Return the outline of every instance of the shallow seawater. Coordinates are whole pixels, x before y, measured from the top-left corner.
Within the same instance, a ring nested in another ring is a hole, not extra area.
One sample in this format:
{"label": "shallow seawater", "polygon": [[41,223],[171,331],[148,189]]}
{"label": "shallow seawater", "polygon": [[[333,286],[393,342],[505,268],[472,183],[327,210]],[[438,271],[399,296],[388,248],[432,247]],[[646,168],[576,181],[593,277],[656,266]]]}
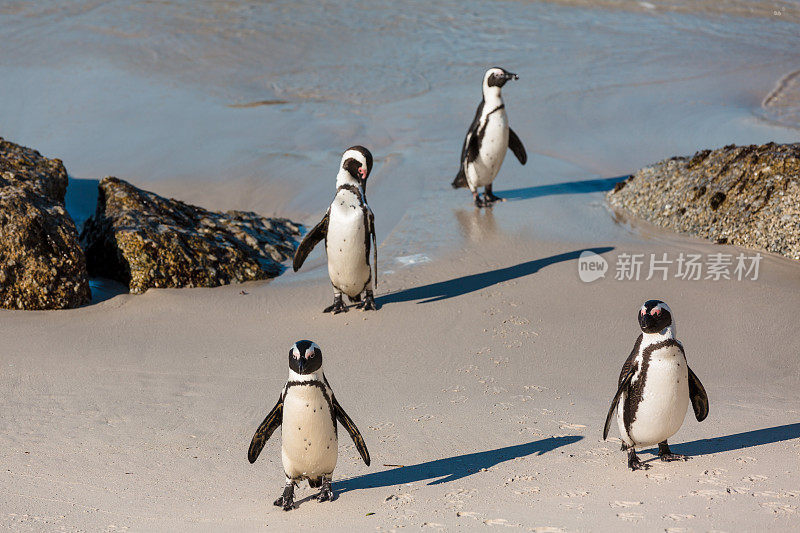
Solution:
{"label": "shallow seawater", "polygon": [[[171,1],[140,3],[77,0],[63,2],[13,2],[0,5],[0,135],[62,159],[74,180],[68,207],[79,224],[94,210],[89,190],[104,175],[114,175],[154,191],[214,209],[244,209],[316,222],[330,200],[341,151],[354,143],[369,146],[377,159],[367,194],[376,216],[385,269],[405,268],[400,258],[421,255],[434,259],[441,250],[501,233],[561,241],[602,242],[644,238],[614,220],[603,199],[616,179],[656,160],[729,144],[797,141],[800,116],[800,38],[796,5],[790,3],[726,1],[709,8],[706,2],[606,2],[597,10],[580,1],[546,2],[311,2]],[[523,167],[509,154],[494,189],[510,200],[487,211],[475,211],[465,190],[452,191],[463,136],[478,103],[483,70],[498,64],[521,75],[503,90],[511,123],[529,151],[529,163]],[[317,251],[307,265],[323,265]]]}

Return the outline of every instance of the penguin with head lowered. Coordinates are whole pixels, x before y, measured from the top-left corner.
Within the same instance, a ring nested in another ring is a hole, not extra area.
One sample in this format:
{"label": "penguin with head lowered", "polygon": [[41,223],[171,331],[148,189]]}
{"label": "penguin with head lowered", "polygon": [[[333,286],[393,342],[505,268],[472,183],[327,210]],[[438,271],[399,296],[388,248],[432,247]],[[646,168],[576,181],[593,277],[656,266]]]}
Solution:
{"label": "penguin with head lowered", "polygon": [[[346,294],[351,302],[360,302],[362,310],[376,310],[373,292],[377,285],[377,251],[374,215],[367,203],[365,192],[367,180],[372,168],[373,158],[369,150],[361,146],[353,146],[344,152],[337,177],[337,189],[334,199],[322,220],[306,234],[296,251],[293,262],[294,272],[298,271],[310,252],[321,240],[325,239],[329,276],[334,289],[334,303],[323,311],[337,313],[348,311],[341,295]],[[372,265],[369,257],[372,249]],[[362,293],[366,293],[362,302]]]}
{"label": "penguin with head lowered", "polygon": [[249,462],[254,463],[273,432],[282,424],[282,462],[286,479],[283,494],[273,503],[287,511],[294,508],[294,488],[296,483],[305,479],[312,488],[322,488],[317,498],[319,502],[332,500],[331,478],[337,461],[338,451],[337,422],[341,423],[349,433],[366,465],[370,465],[370,456],[360,432],[338,402],[324,374],[322,367],[322,354],[318,345],[308,340],[296,341],[289,352],[289,377],[278,401],[255,432],[248,451]]}
{"label": "penguin with head lowered", "polygon": [[622,449],[627,451],[629,468],[633,470],[650,468],[647,464],[640,462],[634,448],[658,445],[661,461],[686,460],[685,456],[671,453],[667,440],[681,428],[690,401],[697,420],[702,421],[707,417],[709,410],[708,398],[703,385],[688,365],[682,344],[677,340],[672,312],[665,302],[657,300],[650,300],[645,302],[639,311],[638,320],[642,332],[636,341],[632,351],[622,368],[618,382],[618,388],[607,415],[602,438],[607,438],[614,411],[617,407],[617,420],[622,442]]}
{"label": "penguin with head lowered", "polygon": [[[498,67],[493,67],[485,72],[482,88],[483,98],[477,109],[474,119],[467,132],[462,149],[460,170],[452,183],[453,188],[469,187],[476,206],[483,207],[504,199],[492,194],[492,184],[500,169],[507,151],[509,147],[523,166],[527,160],[526,151],[520,139],[510,127],[501,93],[501,89],[508,80],[519,79],[517,75]],[[478,191],[478,187],[484,187],[483,198]]]}

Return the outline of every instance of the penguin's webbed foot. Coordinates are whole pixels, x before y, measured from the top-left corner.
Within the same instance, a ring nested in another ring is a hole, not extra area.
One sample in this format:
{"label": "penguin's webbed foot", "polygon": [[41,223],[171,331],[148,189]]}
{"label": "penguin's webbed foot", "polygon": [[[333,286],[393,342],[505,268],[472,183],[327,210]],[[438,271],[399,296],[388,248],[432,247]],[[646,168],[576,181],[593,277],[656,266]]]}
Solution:
{"label": "penguin's webbed foot", "polygon": [[333,501],[333,493],[330,480],[327,478],[323,478],[322,487],[320,492],[317,497],[317,502]]}
{"label": "penguin's webbed foot", "polygon": [[671,454],[660,454],[659,456],[660,460],[664,462],[681,461],[686,461],[690,458],[688,456],[680,454],[675,454],[669,453]]}
{"label": "penguin's webbed foot", "polygon": [[274,501],[274,505],[280,507],[285,511],[289,511],[294,509],[294,483],[288,483],[285,487],[283,493],[279,498]]}
{"label": "penguin's webbed foot", "polygon": [[505,198],[500,197],[493,194],[492,184],[485,187],[484,198],[484,202],[486,206],[490,205],[495,202],[501,202],[505,201]]}
{"label": "penguin's webbed foot", "polygon": [[672,453],[666,441],[659,443],[659,456],[660,460],[664,462],[681,461],[685,461],[690,458],[686,456],[681,454],[676,454]]}
{"label": "penguin's webbed foot", "polygon": [[648,464],[641,462],[635,452],[634,448],[632,446],[628,451],[628,466],[632,471],[641,470],[646,470],[652,467]]}
{"label": "penguin's webbed foot", "polygon": [[377,308],[372,291],[367,290],[365,298],[363,304],[360,308],[364,311],[372,310],[373,311],[377,311]]}
{"label": "penguin's webbed foot", "polygon": [[495,202],[505,202],[506,200],[505,198],[499,197],[495,195],[490,192],[486,192],[484,195],[484,202],[487,206]]}
{"label": "penguin's webbed foot", "polygon": [[473,192],[473,197],[475,206],[479,208],[485,207],[488,205],[484,198],[476,191],[477,192]]}
{"label": "penguin's webbed foot", "polygon": [[346,312],[348,311],[347,307],[344,303],[341,295],[336,296],[332,305],[327,307],[322,311],[325,313],[329,313],[338,314],[342,312]]}

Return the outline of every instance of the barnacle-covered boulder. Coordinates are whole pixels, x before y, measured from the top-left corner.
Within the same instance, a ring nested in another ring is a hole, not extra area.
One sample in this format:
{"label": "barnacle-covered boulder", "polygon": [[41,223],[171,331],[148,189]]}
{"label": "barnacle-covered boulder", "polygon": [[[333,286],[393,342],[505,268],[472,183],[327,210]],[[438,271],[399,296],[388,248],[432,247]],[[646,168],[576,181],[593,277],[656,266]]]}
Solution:
{"label": "barnacle-covered boulder", "polygon": [[86,223],[81,238],[85,249],[90,274],[126,283],[132,293],[144,293],[148,288],[211,287],[231,283],[275,277],[282,272],[281,262],[292,256],[297,244],[299,226],[286,219],[263,217],[251,212],[230,211],[223,213],[210,211],[140,189],[116,177],[107,177],[100,181],[97,211]]}
{"label": "barnacle-covered boulder", "polygon": [[61,160],[45,158],[38,152],[0,138],[0,307],[10,309],[25,309],[34,310],[75,308],[89,301],[90,292],[84,256],[79,244],[77,228],[65,209],[64,201],[68,180],[67,173]]}
{"label": "barnacle-covered boulder", "polygon": [[608,195],[609,203],[657,225],[710,239],[718,243],[727,243],[776,253],[800,260],[800,143],[782,145],[769,143],[764,145],[737,146],[731,145],[715,150],[704,150],[691,157],[680,157],[666,160],[640,170],[616,186]]}

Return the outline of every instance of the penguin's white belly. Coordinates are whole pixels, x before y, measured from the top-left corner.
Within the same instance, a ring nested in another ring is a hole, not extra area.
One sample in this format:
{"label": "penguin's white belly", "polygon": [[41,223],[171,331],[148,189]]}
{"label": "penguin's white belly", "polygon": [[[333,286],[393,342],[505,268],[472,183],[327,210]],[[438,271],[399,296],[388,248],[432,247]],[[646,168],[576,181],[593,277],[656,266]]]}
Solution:
{"label": "penguin's white belly", "polygon": [[360,205],[351,204],[344,200],[336,198],[331,208],[326,244],[327,250],[329,276],[333,286],[345,294],[352,297],[358,296],[365,289],[370,277],[370,269],[367,256],[365,242],[366,230],[363,212]]}
{"label": "penguin's white belly", "polygon": [[331,475],[337,462],[338,444],[335,427],[328,404],[321,390],[317,386],[300,385],[291,387],[284,398],[282,432],[282,460],[285,473],[291,478],[296,479],[305,478],[316,479],[323,475]]}
{"label": "penguin's white belly", "polygon": [[497,175],[504,160],[508,147],[509,134],[507,117],[503,109],[490,115],[478,153],[478,157],[472,163],[468,165],[466,174],[469,185],[473,188],[490,185]]}
{"label": "penguin's white belly", "polygon": [[[688,368],[683,354],[674,346],[654,353],[651,358],[641,399],[635,417],[628,432],[629,439],[637,446],[650,446],[661,442],[671,437],[680,429],[686,414],[689,403]],[[620,416],[621,432],[625,432]]]}

